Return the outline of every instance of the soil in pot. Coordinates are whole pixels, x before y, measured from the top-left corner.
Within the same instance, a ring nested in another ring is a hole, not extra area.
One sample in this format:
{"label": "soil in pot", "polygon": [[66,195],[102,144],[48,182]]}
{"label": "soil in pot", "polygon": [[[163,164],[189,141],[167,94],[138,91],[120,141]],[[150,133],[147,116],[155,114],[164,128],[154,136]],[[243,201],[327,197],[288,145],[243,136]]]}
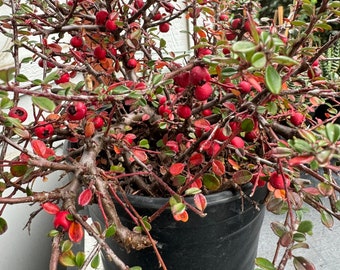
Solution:
{"label": "soil in pot", "polygon": [[[169,270],[178,270],[201,269],[207,270],[211,269],[224,270],[253,270],[257,249],[260,230],[264,216],[264,209],[262,201],[267,193],[266,189],[259,189],[252,199],[260,203],[257,210],[250,201],[228,191],[207,195],[208,205],[205,211],[207,215],[204,219],[189,211],[189,219],[186,223],[175,221],[172,216],[170,210],[165,212],[152,223],[151,234],[157,242],[157,247]],[[140,251],[132,251],[128,253],[116,243],[110,240],[110,245],[119,257],[130,266],[141,266],[143,270],[159,269],[159,263],[151,247]],[[162,198],[154,198],[139,196],[130,196],[130,200],[141,216],[149,216],[166,203],[168,199]],[[122,223],[131,229],[135,226],[129,217],[125,215],[124,210],[117,205],[118,212],[122,218]],[[100,212],[97,205],[91,205],[89,211],[93,220],[97,220],[103,223]],[[117,269],[113,263],[104,258],[103,264],[106,269]],[[251,187],[244,191],[249,194]]]}

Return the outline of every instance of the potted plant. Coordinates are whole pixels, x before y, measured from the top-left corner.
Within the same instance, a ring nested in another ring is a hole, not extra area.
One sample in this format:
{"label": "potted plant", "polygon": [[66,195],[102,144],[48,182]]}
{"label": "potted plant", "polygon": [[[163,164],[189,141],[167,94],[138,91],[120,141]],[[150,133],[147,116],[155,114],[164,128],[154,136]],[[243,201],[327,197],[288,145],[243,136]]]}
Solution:
{"label": "potted plant", "polygon": [[[2,211],[10,211],[10,204],[39,203],[41,211],[54,216],[49,235],[53,240],[49,269],[58,269],[58,264],[85,269],[88,265],[97,268],[100,250],[108,257],[108,268],[125,269],[179,269],[222,268],[229,264],[231,269],[253,269],[255,263],[261,269],[283,269],[290,258],[297,269],[314,269],[313,263],[301,256],[294,256],[294,249],[307,248],[306,237],[312,233],[313,222],[303,219],[304,205],[308,204],[319,211],[323,223],[331,228],[334,218],[339,219],[340,204],[337,198],[340,187],[336,180],[340,133],[338,110],[336,71],[326,68],[332,59],[326,58],[326,52],[333,49],[340,35],[335,33],[325,42],[323,36],[338,18],[338,2],[324,0],[319,4],[294,2],[286,17],[281,7],[272,18],[258,17],[261,8],[258,2],[194,1],[108,1],[70,0],[66,1],[10,1],[2,3],[11,7],[12,14],[1,16],[1,34],[14,40],[11,50],[14,60],[14,68],[0,71],[1,115],[1,190],[5,195],[1,197]],[[255,258],[259,232],[265,207],[274,213],[287,215],[284,223],[273,221],[271,226],[278,239],[278,247],[284,250],[282,258]],[[46,180],[56,171],[69,176],[68,181],[47,192],[35,191],[35,181],[39,176]],[[83,240],[84,230],[98,242],[89,254],[74,251],[75,245]],[[190,44],[188,50],[180,53],[169,50],[169,34]],[[43,77],[33,77],[22,69],[27,66],[41,66]],[[9,224],[0,216],[0,232],[5,233]],[[88,222],[87,215],[81,212],[83,207],[88,208],[94,224]],[[23,96],[31,97],[27,106],[18,105]],[[11,147],[18,151],[16,158],[8,158]],[[64,153],[55,152],[60,143],[64,142]],[[31,56],[20,58],[22,51]],[[324,198],[329,200],[330,206],[324,203]]]}

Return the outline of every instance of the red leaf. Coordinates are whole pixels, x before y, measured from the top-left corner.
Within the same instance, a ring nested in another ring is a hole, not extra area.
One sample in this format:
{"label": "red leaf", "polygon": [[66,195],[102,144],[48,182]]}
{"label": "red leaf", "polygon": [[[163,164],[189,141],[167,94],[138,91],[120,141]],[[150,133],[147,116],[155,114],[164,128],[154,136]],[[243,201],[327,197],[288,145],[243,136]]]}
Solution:
{"label": "red leaf", "polygon": [[137,158],[143,162],[146,162],[148,160],[147,153],[146,155],[145,151],[137,149],[135,149],[134,148],[133,153]]}
{"label": "red leaf", "polygon": [[81,192],[81,193],[78,198],[78,204],[82,206],[84,206],[88,205],[92,198],[93,192],[92,194],[92,190],[88,188]]}
{"label": "red leaf", "polygon": [[183,163],[175,163],[173,164],[172,164],[169,170],[172,176],[173,175],[179,175],[183,170],[185,166]]}
{"label": "red leaf", "polygon": [[225,172],[225,168],[224,163],[219,160],[215,160],[217,159],[213,160],[212,165],[212,169],[215,174],[219,176],[223,175]]}
{"label": "red leaf", "polygon": [[309,163],[314,160],[315,157],[310,155],[311,156],[298,156],[294,157],[289,160],[289,166],[295,166],[303,164]]}
{"label": "red leaf", "polygon": [[199,193],[194,196],[194,201],[196,208],[200,210],[200,211],[204,211],[207,205],[207,201],[205,196],[203,194]]}
{"label": "red leaf", "polygon": [[189,160],[189,163],[194,166],[195,166],[199,165],[203,163],[205,159],[204,160],[204,155],[200,153],[196,152],[194,153],[193,153]]}
{"label": "red leaf", "polygon": [[59,206],[55,204],[50,202],[47,202],[42,204],[42,208],[48,213],[54,215],[60,211],[60,210]]}
{"label": "red leaf", "polygon": [[77,222],[75,221],[71,223],[68,233],[69,237],[71,241],[76,242],[76,243],[81,241],[84,235],[84,232],[82,226]]}
{"label": "red leaf", "polygon": [[209,131],[211,129],[211,125],[209,121],[205,119],[199,119],[194,122],[194,126],[197,128],[203,129],[205,131]]}
{"label": "red leaf", "polygon": [[189,218],[187,211],[185,211],[179,214],[173,215],[174,219],[177,221],[187,222]]}
{"label": "red leaf", "polygon": [[35,154],[36,154],[41,157],[45,157],[46,151],[47,148],[45,143],[43,141],[39,140],[32,140],[31,143],[32,148]]}

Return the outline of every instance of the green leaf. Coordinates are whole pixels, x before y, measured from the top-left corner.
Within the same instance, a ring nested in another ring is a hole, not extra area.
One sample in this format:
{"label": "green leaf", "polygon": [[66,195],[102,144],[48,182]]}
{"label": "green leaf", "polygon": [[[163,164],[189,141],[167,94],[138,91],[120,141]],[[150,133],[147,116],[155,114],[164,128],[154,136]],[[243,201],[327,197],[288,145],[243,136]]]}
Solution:
{"label": "green leaf", "polygon": [[85,261],[86,256],[84,252],[77,252],[75,259],[76,265],[76,266],[80,267],[83,266],[83,265]]}
{"label": "green leaf", "polygon": [[262,52],[256,52],[256,54],[255,52],[251,58],[251,63],[253,67],[260,69],[264,67],[265,67],[267,61],[266,58],[265,54]]}
{"label": "green leaf", "polygon": [[131,90],[127,87],[123,85],[119,85],[121,86],[118,86],[111,91],[110,90],[110,94],[116,95],[120,95],[129,93],[130,91]]}
{"label": "green leaf", "polygon": [[238,41],[232,45],[232,50],[235,52],[245,53],[255,51],[256,47],[256,46],[253,42],[247,41]]}
{"label": "green leaf", "polygon": [[61,248],[61,250],[62,252],[66,252],[70,250],[71,250],[71,249],[73,245],[73,244],[70,240],[66,240],[62,243]]}
{"label": "green leaf", "polygon": [[129,268],[131,270],[142,270],[142,267],[138,266],[134,266]]}
{"label": "green leaf", "polygon": [[113,224],[107,228],[105,233],[105,237],[108,238],[113,236],[114,234],[115,236],[116,230],[116,226],[117,225]]}
{"label": "green leaf", "polygon": [[0,106],[1,109],[8,109],[14,106],[12,105],[14,104],[12,100],[13,99],[7,98],[9,97],[5,97],[1,99]]}
{"label": "green leaf", "polygon": [[276,235],[280,237],[285,233],[287,232],[287,229],[282,223],[278,222],[273,222],[270,224],[271,228]]}
{"label": "green leaf", "polygon": [[157,74],[153,76],[152,81],[153,84],[156,85],[161,82],[164,76],[164,74]]}
{"label": "green leaf", "polygon": [[267,259],[265,258],[259,257],[255,259],[255,264],[260,267],[262,268],[260,269],[267,270],[276,270],[275,266]]}
{"label": "green leaf", "polygon": [[150,147],[149,143],[147,139],[143,139],[139,142],[139,146],[142,148],[149,149]]}
{"label": "green leaf", "polygon": [[44,97],[37,97],[33,96],[32,98],[32,102],[42,110],[49,112],[53,112],[56,106],[54,102],[48,98]]}
{"label": "green leaf", "polygon": [[302,221],[299,225],[297,231],[304,233],[310,234],[311,235],[312,233],[313,225],[314,224],[310,221],[305,220],[307,221]]}
{"label": "green leaf", "polygon": [[96,254],[92,261],[91,262],[91,267],[95,269],[97,269],[99,266],[100,262],[100,258],[99,254]]}
{"label": "green leaf", "polygon": [[287,66],[291,66],[299,64],[299,62],[290,57],[281,55],[277,56],[276,56],[272,58],[273,62],[283,65]]}
{"label": "green leaf", "polygon": [[62,265],[72,267],[72,266],[76,266],[75,256],[74,255],[72,251],[73,250],[68,250],[67,252],[64,252],[60,255],[59,260],[59,261]]}
{"label": "green leaf", "polygon": [[186,208],[185,204],[180,202],[181,203],[177,203],[171,206],[171,210],[173,215],[177,215],[182,213],[184,212]]}
{"label": "green leaf", "polygon": [[302,242],[306,241],[306,237],[304,233],[296,232],[295,232],[293,236],[294,241],[298,242]]}
{"label": "green leaf", "polygon": [[50,82],[55,80],[59,78],[59,76],[58,71],[54,71],[50,73],[43,79],[42,84],[46,84],[50,83]]}
{"label": "green leaf", "polygon": [[279,74],[274,67],[268,65],[265,71],[265,81],[266,85],[270,91],[274,94],[279,94],[281,90],[282,86],[282,80]]}
{"label": "green leaf", "polygon": [[329,140],[333,143],[337,142],[340,138],[340,125],[338,124],[336,124],[328,123],[325,128],[326,135]]}
{"label": "green leaf", "polygon": [[1,235],[6,232],[8,228],[6,220],[4,218],[0,217],[0,235]]}
{"label": "green leaf", "polygon": [[221,183],[220,179],[215,175],[213,174],[204,174],[203,177],[203,183],[209,191],[210,190],[216,190],[220,187]]}
{"label": "green leaf", "polygon": [[190,188],[185,191],[185,195],[191,196],[192,195],[198,194],[202,192],[201,189],[200,189],[196,187],[192,187],[194,188]]}
{"label": "green leaf", "polygon": [[0,80],[6,83],[7,83],[13,79],[14,77],[15,68],[8,68],[10,69],[6,69],[0,70]]}
{"label": "green leaf", "polygon": [[324,225],[328,228],[329,228],[333,227],[334,223],[334,219],[333,218],[330,214],[323,210],[321,210],[321,220]]}
{"label": "green leaf", "polygon": [[254,121],[252,119],[248,118],[247,118],[241,122],[241,127],[242,131],[247,132],[249,132],[253,130],[254,128]]}
{"label": "green leaf", "polygon": [[16,81],[19,82],[26,82],[30,80],[23,74],[18,74],[16,77]]}

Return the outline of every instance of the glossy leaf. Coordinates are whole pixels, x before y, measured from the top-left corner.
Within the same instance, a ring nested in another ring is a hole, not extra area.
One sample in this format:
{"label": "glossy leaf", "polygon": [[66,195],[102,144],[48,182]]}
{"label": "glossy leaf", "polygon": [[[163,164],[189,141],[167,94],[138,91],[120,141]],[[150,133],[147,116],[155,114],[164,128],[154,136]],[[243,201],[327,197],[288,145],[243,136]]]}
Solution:
{"label": "glossy leaf", "polygon": [[1,235],[7,231],[8,227],[6,220],[4,218],[0,217],[0,235]]}
{"label": "glossy leaf", "polygon": [[194,195],[198,194],[202,192],[201,189],[200,189],[196,187],[191,187],[193,188],[190,188],[186,190],[185,191],[185,195],[190,196],[190,195]]}
{"label": "glossy leaf", "polygon": [[287,229],[282,223],[278,222],[273,222],[270,224],[271,228],[276,235],[280,237],[285,233],[287,232]]}
{"label": "glossy leaf", "polygon": [[83,266],[83,265],[85,261],[86,256],[84,252],[77,252],[75,259],[76,265],[76,266],[80,267]]}
{"label": "glossy leaf", "polygon": [[129,268],[131,270],[142,270],[142,267],[138,266],[134,266]]}
{"label": "glossy leaf", "polygon": [[175,163],[171,165],[169,169],[170,174],[174,176],[177,175],[181,174],[185,167],[185,164],[181,163]]}
{"label": "glossy leaf", "polygon": [[340,138],[340,126],[339,124],[335,124],[329,123],[325,126],[326,135],[329,140],[333,143],[337,142]]}
{"label": "glossy leaf", "polygon": [[323,210],[321,210],[321,220],[324,225],[328,228],[332,228],[334,224],[334,220],[332,216],[330,214]]}
{"label": "glossy leaf", "polygon": [[71,241],[67,240],[66,240],[62,243],[61,248],[61,252],[63,252],[63,253],[71,250],[71,249],[73,245],[73,243]]}
{"label": "glossy leaf", "polygon": [[197,165],[201,165],[203,163],[205,159],[203,154],[196,152],[197,153],[193,153],[189,159],[189,161],[190,165],[197,166]]}
{"label": "glossy leaf", "polygon": [[68,233],[70,240],[76,243],[80,242],[83,238],[84,236],[84,232],[82,226],[77,222],[75,221],[71,223]]}
{"label": "glossy leaf", "polygon": [[241,123],[241,130],[245,132],[249,132],[253,131],[254,127],[254,121],[252,120],[253,119],[248,118],[244,119]]}
{"label": "glossy leaf", "polygon": [[91,263],[91,267],[95,269],[97,269],[99,267],[100,263],[100,255],[98,254],[96,254],[92,260]]}
{"label": "glossy leaf", "polygon": [[42,204],[42,208],[48,213],[53,215],[59,212],[60,210],[59,206],[55,204],[50,202],[47,202]]}
{"label": "glossy leaf", "polygon": [[75,260],[75,256],[71,249],[66,252],[64,252],[60,255],[59,260],[59,261],[62,265],[70,267],[75,266],[77,265]]}
{"label": "glossy leaf", "polygon": [[236,172],[235,172],[232,177],[233,180],[236,184],[241,185],[247,183],[251,181],[252,177],[253,176],[251,172],[247,170],[240,170]]}
{"label": "glossy leaf", "polygon": [[264,53],[265,52],[256,52],[256,54],[255,52],[251,58],[251,63],[253,67],[260,69],[264,67],[265,67],[267,60],[266,62],[266,57]]}
{"label": "glossy leaf", "polygon": [[207,205],[207,201],[205,196],[203,194],[199,193],[194,196],[194,201],[196,208],[200,210],[200,211],[204,211]]}
{"label": "glossy leaf", "polygon": [[273,62],[283,65],[287,66],[291,66],[299,64],[299,62],[290,57],[282,55],[277,55],[279,56],[274,56],[272,59]]}
{"label": "glossy leaf", "polygon": [[311,221],[307,220],[303,221],[299,224],[297,231],[304,233],[310,234],[310,235],[312,234],[313,224]]}
{"label": "glossy leaf", "polygon": [[221,175],[225,174],[225,167],[223,162],[219,160],[215,159],[214,159],[212,163],[212,171],[218,176],[223,176]]}
{"label": "glossy leaf", "polygon": [[256,46],[253,42],[247,41],[238,41],[232,45],[232,50],[235,52],[245,53],[255,51],[256,47]]}
{"label": "glossy leaf", "polygon": [[203,183],[205,187],[209,190],[216,190],[220,187],[221,183],[220,179],[215,175],[213,174],[204,174],[203,177]]}
{"label": "glossy leaf", "polygon": [[282,86],[282,80],[279,74],[274,67],[268,65],[265,71],[265,82],[267,87],[271,93],[275,94],[279,94],[281,90]]}
{"label": "glossy leaf", "polygon": [[267,270],[276,270],[275,266],[267,259],[265,258],[259,257],[255,259],[255,264],[260,267],[262,268],[260,269]]}
{"label": "glossy leaf", "polygon": [[8,68],[10,69],[6,69],[0,70],[0,80],[6,83],[7,83],[14,78],[14,76],[15,68]]}
{"label": "glossy leaf", "polygon": [[32,99],[33,104],[34,104],[42,110],[49,112],[53,112],[56,106],[54,102],[48,98],[44,97],[37,97],[33,96]]}
{"label": "glossy leaf", "polygon": [[114,235],[115,235],[117,229],[115,224],[113,224],[107,228],[105,232],[105,237],[108,238],[113,236]]}
{"label": "glossy leaf", "polygon": [[295,269],[296,270],[316,270],[315,266],[309,261],[303,257],[297,256],[298,257],[294,257],[293,262]]}
{"label": "glossy leaf", "polygon": [[185,204],[181,202],[174,204],[171,206],[171,210],[173,215],[177,215],[180,214],[184,212],[186,208]]}
{"label": "glossy leaf", "polygon": [[83,190],[80,194],[78,198],[78,204],[81,206],[85,206],[89,204],[92,198],[93,194],[91,189],[90,188],[86,188],[88,189]]}
{"label": "glossy leaf", "polygon": [[281,236],[279,241],[281,246],[286,247],[288,247],[293,241],[293,236],[292,232],[288,231],[286,232]]}
{"label": "glossy leaf", "polygon": [[326,196],[331,196],[333,194],[334,190],[334,189],[330,184],[326,183],[318,183],[317,187],[319,191],[322,195],[328,197]]}

